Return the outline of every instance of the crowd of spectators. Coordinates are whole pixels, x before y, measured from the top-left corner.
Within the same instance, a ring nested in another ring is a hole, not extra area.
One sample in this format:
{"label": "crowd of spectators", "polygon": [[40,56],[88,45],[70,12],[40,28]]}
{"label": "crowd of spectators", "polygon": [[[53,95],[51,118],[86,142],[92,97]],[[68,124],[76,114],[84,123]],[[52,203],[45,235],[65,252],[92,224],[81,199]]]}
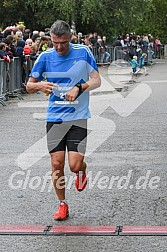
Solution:
{"label": "crowd of spectators", "polygon": [[154,54],[154,58],[160,58],[160,51],[162,44],[158,36],[155,37],[155,38],[150,34],[145,34],[141,35],[141,36],[134,33],[129,33],[131,34],[123,34],[118,36],[116,40],[112,43],[112,46],[120,46],[124,48],[128,48],[126,47],[133,49],[128,53],[132,53],[132,58],[134,55],[137,56],[143,53],[147,53],[149,55],[150,61],[151,62]]}
{"label": "crowd of spectators", "polygon": [[22,25],[15,27],[8,27],[2,32],[0,32],[0,58],[6,60],[4,61],[10,62],[14,57],[18,57],[21,59],[22,71],[22,87],[25,88],[26,80],[26,73],[27,63],[28,59],[35,60],[36,60],[38,56],[41,52],[46,50],[51,47],[52,47],[52,45],[49,34],[48,35],[48,30],[47,28],[45,32],[41,31],[34,31],[32,32],[28,29],[24,29],[26,28]]}
{"label": "crowd of spectators", "polygon": [[[89,47],[92,51],[97,62],[102,64],[105,63],[109,63],[111,60],[111,52],[108,47],[116,47],[129,48],[127,51],[128,57],[133,58],[134,55],[140,57],[143,53],[147,53],[151,62],[154,54],[154,58],[160,58],[160,52],[161,42],[158,36],[154,39],[151,34],[139,36],[134,33],[124,34],[119,35],[112,43],[107,43],[106,36],[101,36],[96,33],[90,33],[84,36],[81,32],[75,33],[72,29],[72,34],[71,43],[83,44]],[[22,62],[23,70],[23,75],[22,82],[25,83],[25,75],[24,70],[26,66],[28,58],[35,61],[40,53],[52,47],[52,43],[50,39],[49,28],[47,28],[43,31],[39,31],[35,30],[31,32],[30,29],[25,29],[25,25],[19,25],[16,27],[8,27],[2,32],[0,32],[0,57],[9,62],[14,57],[20,57]]]}
{"label": "crowd of spectators", "polygon": [[[36,59],[40,53],[52,47],[52,43],[50,39],[49,28],[47,28],[43,31],[39,31],[35,30],[31,32],[30,29],[25,29],[24,25],[20,25],[16,27],[7,27],[4,31],[0,33],[0,57],[8,61],[8,62],[14,57],[20,57],[22,62],[23,70],[23,75],[22,82],[25,83],[25,77],[24,70],[28,58],[32,60]],[[110,53],[107,51],[106,38],[105,36],[101,36],[96,33],[92,34],[84,35],[80,32],[77,34],[72,31],[71,43],[83,44],[87,46],[92,50],[97,62],[103,63],[106,62],[106,63],[110,61]],[[4,44],[1,43],[5,43],[5,47]]]}
{"label": "crowd of spectators", "polygon": [[19,27],[11,28],[6,28],[0,35],[0,42],[6,44],[6,50],[7,54],[10,54],[10,58],[20,56],[18,57],[22,57],[22,61],[26,63],[26,58],[29,57],[33,59],[33,60],[36,59],[39,54],[50,47],[52,47],[51,41],[48,32],[38,31],[33,31],[31,34],[31,31],[23,26],[17,26]]}

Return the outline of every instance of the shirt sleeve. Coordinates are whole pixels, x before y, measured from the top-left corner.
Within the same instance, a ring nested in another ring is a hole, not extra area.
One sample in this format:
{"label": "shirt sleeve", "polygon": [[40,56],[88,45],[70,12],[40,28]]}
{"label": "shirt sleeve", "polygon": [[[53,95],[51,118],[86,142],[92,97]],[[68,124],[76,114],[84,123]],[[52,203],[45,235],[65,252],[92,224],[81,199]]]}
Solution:
{"label": "shirt sleeve", "polygon": [[44,78],[43,74],[45,71],[45,64],[43,63],[46,63],[45,56],[42,54],[40,54],[35,62],[33,67],[29,76],[35,78],[39,81],[43,80]]}
{"label": "shirt sleeve", "polygon": [[94,57],[90,49],[87,47],[86,50],[86,60],[88,64],[87,63],[88,67],[88,72],[90,73],[94,71],[98,71],[98,68]]}

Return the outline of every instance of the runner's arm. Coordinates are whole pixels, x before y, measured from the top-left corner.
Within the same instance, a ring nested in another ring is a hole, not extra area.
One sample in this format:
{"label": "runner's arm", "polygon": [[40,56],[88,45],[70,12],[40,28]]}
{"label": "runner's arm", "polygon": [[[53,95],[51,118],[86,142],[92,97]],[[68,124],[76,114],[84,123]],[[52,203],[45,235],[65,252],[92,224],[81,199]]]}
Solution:
{"label": "runner's arm", "polygon": [[[94,89],[100,87],[101,83],[101,79],[99,74],[98,71],[94,71],[89,75],[90,79],[85,83],[81,84],[81,90],[82,92],[86,91],[86,92]],[[71,90],[66,93],[66,100],[69,101],[74,101],[76,98],[80,90],[79,89],[77,86],[74,86]]]}
{"label": "runner's arm", "polygon": [[87,82],[82,84],[81,87],[82,85],[82,92],[87,91],[89,91],[97,88],[101,86],[101,79],[98,71],[94,71],[92,72],[91,72],[89,76],[90,78]]}
{"label": "runner's arm", "polygon": [[50,94],[53,90],[53,89],[55,86],[55,84],[45,81],[38,82],[38,80],[36,78],[30,77],[27,83],[26,88],[27,92],[32,93],[34,93],[38,91],[41,91],[46,94]]}

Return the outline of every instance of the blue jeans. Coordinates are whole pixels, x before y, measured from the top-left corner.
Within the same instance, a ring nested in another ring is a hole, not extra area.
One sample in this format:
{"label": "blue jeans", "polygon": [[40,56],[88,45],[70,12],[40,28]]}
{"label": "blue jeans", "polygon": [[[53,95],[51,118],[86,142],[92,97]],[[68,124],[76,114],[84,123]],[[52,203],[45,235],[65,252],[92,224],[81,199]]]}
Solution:
{"label": "blue jeans", "polygon": [[136,69],[137,71],[136,67],[131,69],[133,70],[133,73],[136,73]]}
{"label": "blue jeans", "polygon": [[100,53],[100,63],[105,63],[103,62],[107,63],[108,62],[110,58],[110,54],[107,52],[103,52],[105,53]]}

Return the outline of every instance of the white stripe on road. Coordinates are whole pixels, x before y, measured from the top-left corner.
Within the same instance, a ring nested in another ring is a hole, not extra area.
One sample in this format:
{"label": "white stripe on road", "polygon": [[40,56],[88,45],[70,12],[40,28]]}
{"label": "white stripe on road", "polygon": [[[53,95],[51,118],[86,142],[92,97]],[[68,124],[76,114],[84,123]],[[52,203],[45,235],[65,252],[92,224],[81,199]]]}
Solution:
{"label": "white stripe on road", "polygon": [[167,80],[156,80],[154,81],[143,81],[146,83],[167,83]]}

